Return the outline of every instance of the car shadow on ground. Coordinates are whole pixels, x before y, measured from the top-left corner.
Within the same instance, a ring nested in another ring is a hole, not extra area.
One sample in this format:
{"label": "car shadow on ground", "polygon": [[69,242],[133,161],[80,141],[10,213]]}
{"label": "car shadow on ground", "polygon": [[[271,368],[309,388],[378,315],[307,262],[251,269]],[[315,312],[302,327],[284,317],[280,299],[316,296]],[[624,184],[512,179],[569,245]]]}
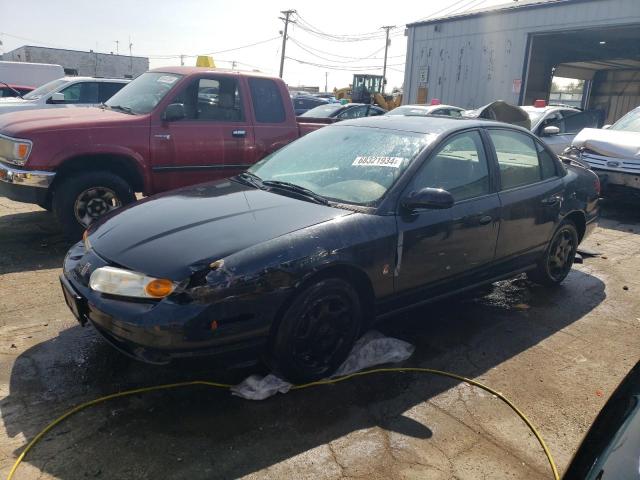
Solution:
{"label": "car shadow on ground", "polygon": [[[380,374],[333,385],[295,391],[260,402],[245,401],[220,390],[198,387],[153,393],[117,400],[89,409],[56,427],[24,461],[62,480],[87,477],[118,478],[235,478],[255,472],[357,431],[375,426],[420,438],[435,437],[432,424],[420,424],[402,413],[456,385],[456,381],[439,377],[404,374]],[[539,343],[583,317],[605,299],[605,286],[598,278],[574,269],[563,286],[551,291],[531,284],[522,277],[496,284],[492,292],[482,297],[443,301],[397,315],[378,327],[387,334],[408,340],[416,345],[416,352],[404,365],[441,369],[474,378]],[[76,327],[61,331],[57,337],[32,347],[18,357],[11,372],[9,395],[0,404],[5,427],[9,437],[23,436],[26,444],[50,421],[76,404],[124,389],[195,379],[236,383],[260,366],[226,370],[217,360],[191,360],[163,367],[141,364],[120,355],[99,339],[93,329]]]}
{"label": "car shadow on ground", "polygon": [[0,274],[56,268],[61,267],[64,256],[72,243],[64,238],[62,231],[53,214],[44,210],[39,210],[0,216]]}

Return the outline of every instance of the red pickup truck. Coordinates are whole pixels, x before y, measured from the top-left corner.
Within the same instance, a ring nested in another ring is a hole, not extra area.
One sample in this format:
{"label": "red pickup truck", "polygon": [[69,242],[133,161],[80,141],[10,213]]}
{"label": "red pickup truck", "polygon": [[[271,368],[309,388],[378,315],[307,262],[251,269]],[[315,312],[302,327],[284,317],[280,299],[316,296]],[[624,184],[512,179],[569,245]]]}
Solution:
{"label": "red pickup truck", "polygon": [[282,80],[258,74],[193,67],[172,67],[147,71],[118,92],[100,108],[54,109],[5,114],[0,117],[0,195],[19,201],[33,203],[54,211],[68,236],[77,238],[90,223],[111,210],[134,201],[136,191],[149,195],[182,186],[234,175],[298,137],[323,126],[318,123],[298,123],[288,91]]}

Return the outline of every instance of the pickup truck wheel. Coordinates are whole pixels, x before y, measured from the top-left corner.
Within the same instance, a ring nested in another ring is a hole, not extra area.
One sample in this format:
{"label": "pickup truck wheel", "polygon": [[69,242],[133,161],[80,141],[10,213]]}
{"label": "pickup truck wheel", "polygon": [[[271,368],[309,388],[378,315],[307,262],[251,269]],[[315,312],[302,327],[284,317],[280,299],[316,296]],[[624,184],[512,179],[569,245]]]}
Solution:
{"label": "pickup truck wheel", "polygon": [[135,201],[135,195],[130,185],[122,178],[109,172],[101,171],[95,171],[71,176],[66,179],[55,189],[53,199],[53,211],[62,225],[66,236],[71,240],[76,240],[80,238],[84,230],[92,223],[99,218],[115,209]]}
{"label": "pickup truck wheel", "polygon": [[358,294],[348,282],[338,278],[327,278],[310,285],[295,298],[283,316],[274,337],[270,354],[270,363],[290,381],[296,383],[312,381],[329,376],[339,367],[349,354],[360,332],[363,315]]}
{"label": "pickup truck wheel", "polygon": [[548,246],[542,259],[535,270],[526,273],[530,280],[545,286],[555,286],[560,284],[566,277],[569,273],[573,265],[578,244],[578,234],[574,223],[569,220],[565,220],[559,226],[553,236],[551,241]]}

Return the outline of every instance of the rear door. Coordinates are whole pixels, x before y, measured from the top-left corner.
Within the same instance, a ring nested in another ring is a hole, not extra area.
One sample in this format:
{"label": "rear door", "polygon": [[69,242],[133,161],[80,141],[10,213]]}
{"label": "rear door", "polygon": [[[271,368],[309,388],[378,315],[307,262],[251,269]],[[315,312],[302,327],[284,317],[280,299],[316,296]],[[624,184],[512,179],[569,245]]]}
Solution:
{"label": "rear door", "polygon": [[489,160],[479,130],[469,130],[452,136],[444,140],[439,148],[430,155],[405,191],[403,196],[426,187],[446,188],[456,200],[452,208],[440,210],[427,210],[400,213],[398,217],[399,243],[396,289],[400,292],[405,292],[470,272],[491,262],[494,258],[500,220],[500,204],[489,167]]}
{"label": "rear door", "polygon": [[184,106],[185,118],[174,121],[161,121],[151,127],[151,137],[150,141],[153,160],[154,184],[157,192],[165,190],[231,176],[245,169],[253,163],[252,153],[255,143],[253,132],[247,114],[240,83],[237,76],[207,75],[192,79],[176,94],[170,103],[178,103]]}
{"label": "rear door", "polygon": [[564,185],[561,178],[562,171],[543,144],[527,133],[509,129],[491,128],[486,130],[493,146],[493,154],[498,166],[500,180],[501,222],[496,251],[496,260],[513,260],[513,268],[529,264],[536,260],[541,250],[545,248],[559,219],[559,213],[563,200]]}

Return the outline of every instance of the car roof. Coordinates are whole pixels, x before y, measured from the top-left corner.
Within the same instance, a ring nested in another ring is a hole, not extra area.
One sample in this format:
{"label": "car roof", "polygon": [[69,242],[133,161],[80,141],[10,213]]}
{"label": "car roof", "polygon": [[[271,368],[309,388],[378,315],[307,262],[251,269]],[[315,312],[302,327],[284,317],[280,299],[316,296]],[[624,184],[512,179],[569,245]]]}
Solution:
{"label": "car roof", "polygon": [[241,74],[244,76],[273,78],[273,76],[258,72],[247,71],[205,67],[183,66],[169,66],[165,67],[157,68],[149,70],[149,72],[164,73],[172,73],[182,75],[189,75],[201,73],[213,73],[228,76],[236,76]]}
{"label": "car roof", "polygon": [[352,126],[376,128],[426,134],[430,134],[445,135],[465,128],[484,127],[492,126],[522,131],[531,134],[528,130],[518,126],[500,122],[482,119],[476,119],[458,118],[438,116],[427,116],[421,117],[417,116],[389,115],[384,115],[380,116],[366,117],[356,119],[346,120],[331,126]]}
{"label": "car roof", "polygon": [[442,104],[433,105],[415,104],[409,104],[405,105],[401,105],[395,108],[401,108],[403,107],[415,109],[432,110],[434,110],[440,108],[452,108],[460,110],[464,110],[464,109],[452,105]]}
{"label": "car roof", "polygon": [[95,77],[73,76],[66,76],[61,78],[69,82],[86,81],[107,82],[129,83],[132,79],[112,78]]}
{"label": "car roof", "polygon": [[571,109],[569,110],[581,111],[575,107],[560,105],[548,105],[544,107],[526,106],[519,107],[528,112],[539,112],[544,113],[557,110],[564,110]]}

